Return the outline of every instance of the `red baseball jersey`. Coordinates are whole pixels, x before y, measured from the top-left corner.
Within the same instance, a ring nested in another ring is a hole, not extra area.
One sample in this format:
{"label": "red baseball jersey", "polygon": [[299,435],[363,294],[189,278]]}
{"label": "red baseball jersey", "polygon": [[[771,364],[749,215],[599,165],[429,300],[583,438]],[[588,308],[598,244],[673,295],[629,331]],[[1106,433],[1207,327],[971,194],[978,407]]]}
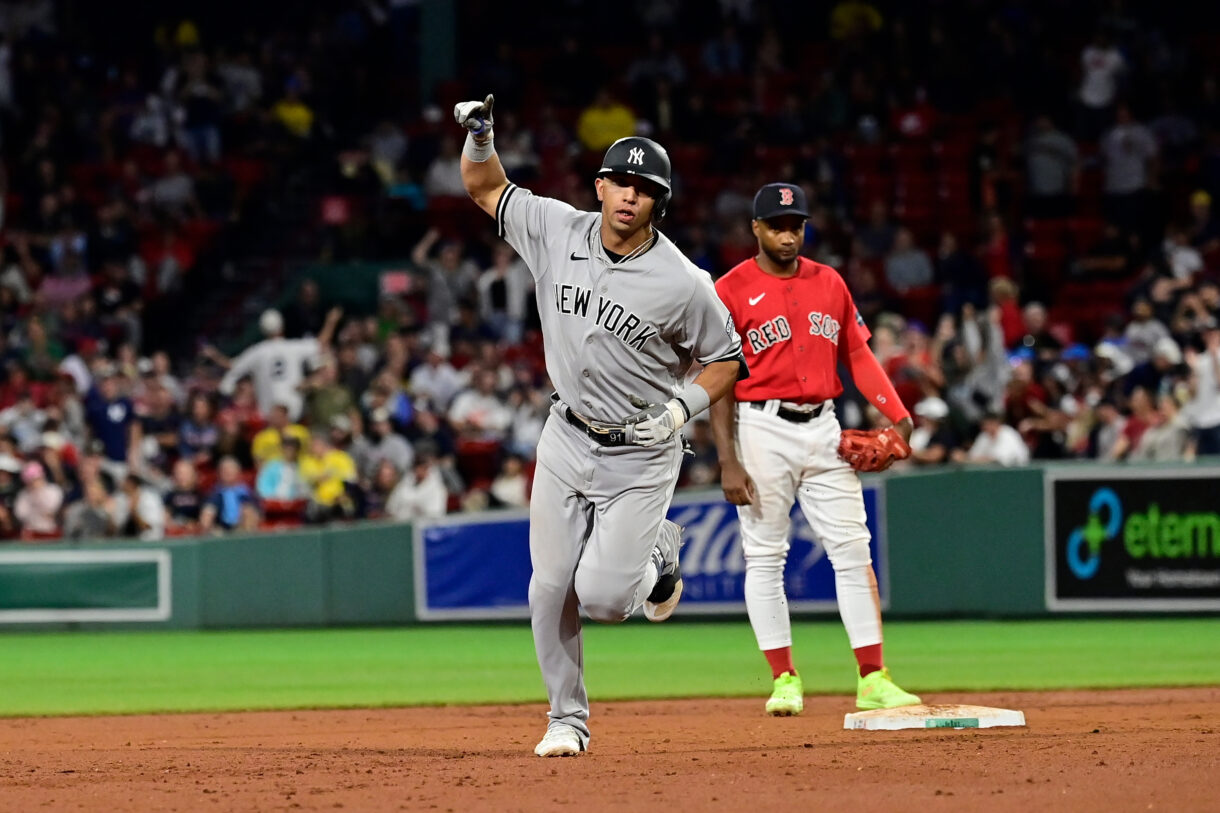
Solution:
{"label": "red baseball jersey", "polygon": [[839,396],[843,389],[836,366],[858,348],[866,345],[871,335],[856,308],[845,283],[835,269],[800,256],[796,275],[784,279],[767,274],[753,258],[738,264],[716,283],[717,294],[729,309],[742,341],[742,348],[751,376],[736,384],[735,395],[738,401],[784,400],[797,403],[816,404]]}

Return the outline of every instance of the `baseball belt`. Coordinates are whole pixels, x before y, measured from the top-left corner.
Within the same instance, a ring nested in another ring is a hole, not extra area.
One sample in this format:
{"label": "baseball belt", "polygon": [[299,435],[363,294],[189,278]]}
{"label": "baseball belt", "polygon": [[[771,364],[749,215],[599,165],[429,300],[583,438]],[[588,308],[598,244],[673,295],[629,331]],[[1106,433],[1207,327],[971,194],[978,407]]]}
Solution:
{"label": "baseball belt", "polygon": [[[826,405],[826,401],[818,404],[811,409],[805,410],[794,409],[780,405],[774,414],[784,420],[795,423],[805,423],[820,416]],[[769,403],[768,401],[757,401],[753,402],[746,402],[750,408],[766,411]]]}
{"label": "baseball belt", "polygon": [[608,425],[586,421],[580,416],[575,413],[564,404],[563,413],[568,423],[579,429],[600,445],[610,447],[627,446],[624,425]]}
{"label": "baseball belt", "polygon": [[611,425],[590,421],[582,417],[561,401],[557,392],[552,392],[551,397],[552,402],[560,405],[563,416],[567,422],[587,435],[599,445],[610,447],[626,446],[625,426],[621,425]]}

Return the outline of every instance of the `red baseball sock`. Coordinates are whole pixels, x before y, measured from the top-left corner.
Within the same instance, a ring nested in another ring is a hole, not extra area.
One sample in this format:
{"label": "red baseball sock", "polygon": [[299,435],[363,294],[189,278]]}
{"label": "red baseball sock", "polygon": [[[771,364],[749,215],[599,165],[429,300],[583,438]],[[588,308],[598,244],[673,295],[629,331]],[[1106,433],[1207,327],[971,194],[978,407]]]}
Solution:
{"label": "red baseball sock", "polygon": [[791,647],[782,647],[769,650],[764,650],[763,653],[767,660],[773,672],[773,679],[778,677],[785,672],[787,672],[792,675],[796,675],[796,671],[792,660],[791,651]]}
{"label": "red baseball sock", "polygon": [[860,676],[864,677],[883,668],[882,643],[860,647],[853,650],[858,663]]}

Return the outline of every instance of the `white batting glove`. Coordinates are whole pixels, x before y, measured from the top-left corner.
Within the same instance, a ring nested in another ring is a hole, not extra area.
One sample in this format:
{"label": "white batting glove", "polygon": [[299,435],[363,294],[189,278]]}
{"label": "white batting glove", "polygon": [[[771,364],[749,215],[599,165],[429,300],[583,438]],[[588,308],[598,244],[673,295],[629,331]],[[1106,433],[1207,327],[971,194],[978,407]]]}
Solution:
{"label": "white batting glove", "polygon": [[454,116],[457,123],[467,129],[478,140],[489,136],[493,125],[492,113],[494,102],[494,94],[488,94],[483,102],[475,101],[461,102],[455,105]]}
{"label": "white batting glove", "polygon": [[626,439],[629,444],[648,447],[671,440],[687,421],[686,410],[678,399],[672,399],[664,404],[650,403],[633,395],[628,397],[631,404],[641,410],[623,419],[626,430]]}

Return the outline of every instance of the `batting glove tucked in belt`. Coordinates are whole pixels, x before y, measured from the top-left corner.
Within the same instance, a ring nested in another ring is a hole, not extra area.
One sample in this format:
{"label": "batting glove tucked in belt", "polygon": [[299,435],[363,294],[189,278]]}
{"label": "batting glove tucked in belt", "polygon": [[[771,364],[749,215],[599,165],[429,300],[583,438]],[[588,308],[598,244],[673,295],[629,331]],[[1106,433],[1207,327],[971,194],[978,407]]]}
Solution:
{"label": "batting glove tucked in belt", "polygon": [[678,399],[673,399],[663,404],[650,403],[636,396],[629,396],[630,403],[641,410],[623,419],[626,441],[630,444],[648,447],[670,440],[681,428],[687,420],[687,410]]}

